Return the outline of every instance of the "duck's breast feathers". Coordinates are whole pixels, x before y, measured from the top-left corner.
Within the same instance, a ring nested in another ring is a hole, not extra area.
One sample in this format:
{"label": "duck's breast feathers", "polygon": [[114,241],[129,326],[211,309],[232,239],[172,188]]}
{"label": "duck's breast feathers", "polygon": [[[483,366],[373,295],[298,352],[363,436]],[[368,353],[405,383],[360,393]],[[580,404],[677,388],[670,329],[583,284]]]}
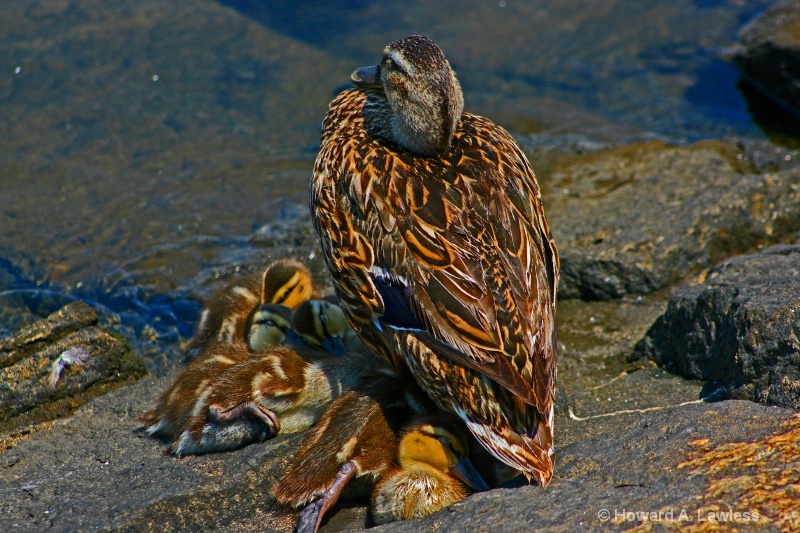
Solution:
{"label": "duck's breast feathers", "polygon": [[[430,334],[473,359],[476,366],[484,365],[491,378],[490,366],[501,357],[532,387],[533,396],[522,394],[544,409],[549,402],[554,378],[554,313],[559,261],[543,211],[539,189],[529,163],[511,135],[487,119],[463,113],[449,151],[438,157],[420,157],[390,145],[366,131],[360,108],[379,96],[365,91],[346,91],[331,104],[312,186],[312,204],[327,212],[328,221],[316,220],[325,232],[335,232],[341,242],[330,242],[333,255],[329,262],[334,272],[353,270],[346,262],[357,256],[370,276],[362,300],[374,300],[370,311],[384,315],[382,300],[387,291],[400,291],[409,302],[404,325],[421,324]],[[392,279],[391,286],[376,287]]]}

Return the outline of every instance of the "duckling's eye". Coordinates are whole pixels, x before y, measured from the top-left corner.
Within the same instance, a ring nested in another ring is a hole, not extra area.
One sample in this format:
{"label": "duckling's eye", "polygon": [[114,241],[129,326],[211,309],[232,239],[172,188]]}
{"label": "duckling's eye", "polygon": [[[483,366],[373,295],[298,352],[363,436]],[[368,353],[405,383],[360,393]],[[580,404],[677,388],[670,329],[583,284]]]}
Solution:
{"label": "duckling's eye", "polygon": [[392,69],[396,67],[396,63],[390,58],[388,56],[384,61],[383,66],[389,69]]}

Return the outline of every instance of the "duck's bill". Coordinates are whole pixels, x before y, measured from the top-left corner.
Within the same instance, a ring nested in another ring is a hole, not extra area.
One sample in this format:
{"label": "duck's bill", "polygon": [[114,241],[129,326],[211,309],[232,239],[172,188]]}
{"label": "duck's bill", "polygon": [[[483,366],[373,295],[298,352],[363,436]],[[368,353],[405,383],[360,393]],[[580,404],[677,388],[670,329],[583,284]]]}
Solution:
{"label": "duck's bill", "polygon": [[382,88],[379,69],[378,66],[372,66],[368,67],[362,67],[354,71],[351,75],[351,80],[357,87],[374,88]]}
{"label": "duck's bill", "polygon": [[466,457],[448,470],[448,473],[461,481],[471,488],[476,491],[485,491],[490,490],[490,488],[472,464]]}
{"label": "duck's bill", "polygon": [[323,343],[323,348],[337,356],[343,356],[347,351],[343,341],[340,337],[326,337]]}

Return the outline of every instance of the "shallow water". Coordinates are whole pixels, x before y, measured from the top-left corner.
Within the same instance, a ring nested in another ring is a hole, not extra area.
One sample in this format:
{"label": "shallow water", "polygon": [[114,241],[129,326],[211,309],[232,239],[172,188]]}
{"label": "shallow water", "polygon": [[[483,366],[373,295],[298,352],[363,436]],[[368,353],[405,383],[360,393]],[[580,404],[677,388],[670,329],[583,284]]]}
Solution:
{"label": "shallow water", "polygon": [[377,62],[387,41],[417,32],[432,36],[447,54],[462,81],[468,110],[489,116],[516,133],[582,134],[611,142],[649,135],[677,142],[725,136],[762,136],[736,87],[737,72],[724,58],[740,27],[768,5],[766,1],[653,0],[648,2],[594,0],[396,2],[364,0],[338,3],[249,0],[170,2],[163,0],[49,0],[2,3],[0,12],[0,334],[5,334],[77,297],[92,301],[138,346],[152,369],[174,356],[193,327],[202,298],[215,279],[250,263],[254,231],[271,221],[292,221],[305,206],[307,186],[326,103],[347,84],[352,69]]}

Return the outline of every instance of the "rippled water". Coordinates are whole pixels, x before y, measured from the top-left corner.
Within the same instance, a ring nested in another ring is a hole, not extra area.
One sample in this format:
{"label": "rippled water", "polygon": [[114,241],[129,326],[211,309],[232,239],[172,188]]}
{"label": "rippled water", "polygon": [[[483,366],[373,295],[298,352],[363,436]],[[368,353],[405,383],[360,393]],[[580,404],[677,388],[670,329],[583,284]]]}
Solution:
{"label": "rippled water", "polygon": [[0,12],[0,334],[5,334],[77,297],[91,301],[137,344],[152,369],[174,354],[190,333],[200,305],[216,277],[270,257],[264,235],[255,231],[276,220],[289,224],[301,216],[322,118],[330,98],[347,85],[351,70],[377,61],[386,42],[415,32],[430,35],[441,45],[462,80],[468,110],[492,117],[515,133],[583,134],[613,142],[644,134],[681,142],[725,136],[761,136],[736,88],[737,72],[724,58],[740,27],[768,5],[766,1],[655,0],[643,2],[595,0],[389,2],[361,0],[348,2],[243,0],[172,2],[164,0],[45,0],[1,3]]}

